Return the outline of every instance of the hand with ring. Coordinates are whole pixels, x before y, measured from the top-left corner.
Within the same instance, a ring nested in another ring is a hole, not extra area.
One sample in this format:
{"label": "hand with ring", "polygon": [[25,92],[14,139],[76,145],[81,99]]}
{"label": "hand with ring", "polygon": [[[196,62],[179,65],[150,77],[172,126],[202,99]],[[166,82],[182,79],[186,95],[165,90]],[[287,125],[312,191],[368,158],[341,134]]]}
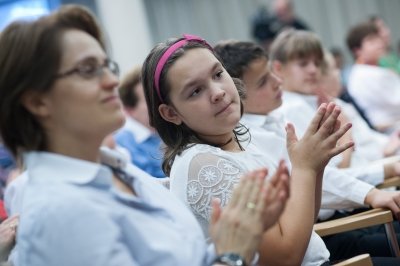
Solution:
{"label": "hand with ring", "polygon": [[10,217],[3,221],[0,225],[0,262],[6,262],[11,251],[15,244],[16,234],[16,230],[18,225],[19,219],[19,215],[15,215],[15,216]]}
{"label": "hand with ring", "polygon": [[215,245],[218,254],[229,252],[237,253],[244,257],[248,265],[259,247],[264,231],[276,223],[283,210],[289,195],[288,184],[289,180],[287,175],[277,175],[270,181],[265,180],[268,172],[267,169],[261,169],[244,175],[233,193],[231,200],[225,208],[221,210],[218,199],[213,201],[213,211],[210,224],[210,235]]}

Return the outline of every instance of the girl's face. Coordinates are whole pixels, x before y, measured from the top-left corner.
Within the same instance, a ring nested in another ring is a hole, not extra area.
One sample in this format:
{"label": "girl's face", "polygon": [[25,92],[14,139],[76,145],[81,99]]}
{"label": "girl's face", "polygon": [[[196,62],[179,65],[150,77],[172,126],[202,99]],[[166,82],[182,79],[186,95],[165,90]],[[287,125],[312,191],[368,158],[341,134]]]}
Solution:
{"label": "girl's face", "polygon": [[281,87],[282,81],[270,70],[267,58],[259,58],[250,63],[244,72],[243,77],[243,81],[246,87],[245,112],[249,113],[265,115],[279,107],[282,103],[282,92]]}
{"label": "girl's face", "polygon": [[161,104],[159,108],[160,113],[163,118],[168,121],[178,125],[184,123],[202,138],[213,143],[222,143],[226,140],[232,137],[232,132],[240,119],[240,100],[238,92],[232,79],[212,53],[207,48],[195,48],[185,52],[171,67],[167,74],[167,81],[170,86],[169,96],[171,101],[171,105]]}
{"label": "girl's face", "polygon": [[[57,78],[49,92],[39,96],[35,101],[37,102],[34,108],[35,114],[43,126],[50,140],[63,138],[57,145],[61,145],[66,142],[65,139],[71,139],[84,141],[93,140],[101,140],[107,135],[120,127],[124,121],[121,102],[119,98],[117,89],[118,79],[107,67],[103,66],[106,62],[107,56],[99,44],[93,37],[82,31],[76,30],[67,30],[63,35],[61,41],[61,48],[63,52],[60,67],[57,73],[65,73],[74,69],[76,70],[67,75]],[[96,69],[101,71],[96,72]]]}
{"label": "girl's face", "polygon": [[285,64],[279,62],[273,64],[275,65],[274,70],[283,81],[282,85],[284,90],[310,95],[314,94],[319,82],[321,75],[321,64],[320,60],[318,60],[313,56],[306,58],[300,58],[291,60]]}

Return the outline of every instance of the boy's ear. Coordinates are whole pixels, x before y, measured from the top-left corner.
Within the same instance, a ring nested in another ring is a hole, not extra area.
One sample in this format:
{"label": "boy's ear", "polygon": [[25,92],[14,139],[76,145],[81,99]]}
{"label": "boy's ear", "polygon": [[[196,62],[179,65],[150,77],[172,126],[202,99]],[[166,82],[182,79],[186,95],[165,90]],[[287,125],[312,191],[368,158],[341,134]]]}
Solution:
{"label": "boy's ear", "polygon": [[30,112],[34,115],[40,117],[44,117],[49,116],[50,112],[50,110],[48,104],[45,94],[37,92],[30,90],[31,91],[27,91],[22,95],[21,100],[22,105]]}
{"label": "boy's ear", "polygon": [[182,120],[179,115],[175,110],[174,108],[170,106],[165,104],[161,104],[158,109],[160,114],[163,119],[167,121],[175,124],[178,125],[182,124]]}
{"label": "boy's ear", "polygon": [[283,65],[280,61],[276,60],[275,59],[272,63],[272,70],[274,73],[275,74],[280,78],[282,78],[283,74],[282,72],[283,70]]}

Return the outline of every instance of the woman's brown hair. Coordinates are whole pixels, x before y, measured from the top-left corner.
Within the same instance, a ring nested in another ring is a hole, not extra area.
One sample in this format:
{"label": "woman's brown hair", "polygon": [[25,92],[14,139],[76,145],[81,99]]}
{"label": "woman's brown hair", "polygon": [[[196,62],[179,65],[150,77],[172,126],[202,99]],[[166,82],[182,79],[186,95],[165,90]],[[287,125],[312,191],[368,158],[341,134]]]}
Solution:
{"label": "woman's brown hair", "polygon": [[17,158],[22,151],[37,150],[46,150],[46,134],[37,120],[21,103],[21,98],[26,92],[45,93],[51,89],[59,69],[62,54],[61,39],[64,32],[69,29],[76,29],[86,32],[98,41],[104,50],[105,46],[102,33],[93,15],[86,9],[77,5],[65,5],[53,13],[42,17],[34,21],[18,21],[11,24],[0,34],[0,132],[4,143]]}

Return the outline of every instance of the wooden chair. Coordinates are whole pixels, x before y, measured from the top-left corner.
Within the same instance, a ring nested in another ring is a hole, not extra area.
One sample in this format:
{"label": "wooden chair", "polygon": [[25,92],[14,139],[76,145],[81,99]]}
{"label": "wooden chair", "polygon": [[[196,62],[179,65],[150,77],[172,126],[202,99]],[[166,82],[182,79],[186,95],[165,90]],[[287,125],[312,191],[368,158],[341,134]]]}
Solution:
{"label": "wooden chair", "polygon": [[368,227],[378,225],[384,224],[389,246],[391,249],[392,255],[396,257],[400,257],[399,247],[395,231],[392,223],[393,221],[393,217],[391,211],[385,209],[377,208],[357,214],[342,218],[315,224],[314,227],[315,232],[322,237],[330,235],[349,231]]}
{"label": "wooden chair", "polygon": [[341,262],[336,264],[333,265],[335,266],[373,266],[373,264],[371,258],[369,254],[363,254]]}
{"label": "wooden chair", "polygon": [[400,177],[398,176],[390,178],[389,178],[383,181],[385,182],[382,183],[377,185],[376,188],[381,189],[392,187],[400,187]]}

